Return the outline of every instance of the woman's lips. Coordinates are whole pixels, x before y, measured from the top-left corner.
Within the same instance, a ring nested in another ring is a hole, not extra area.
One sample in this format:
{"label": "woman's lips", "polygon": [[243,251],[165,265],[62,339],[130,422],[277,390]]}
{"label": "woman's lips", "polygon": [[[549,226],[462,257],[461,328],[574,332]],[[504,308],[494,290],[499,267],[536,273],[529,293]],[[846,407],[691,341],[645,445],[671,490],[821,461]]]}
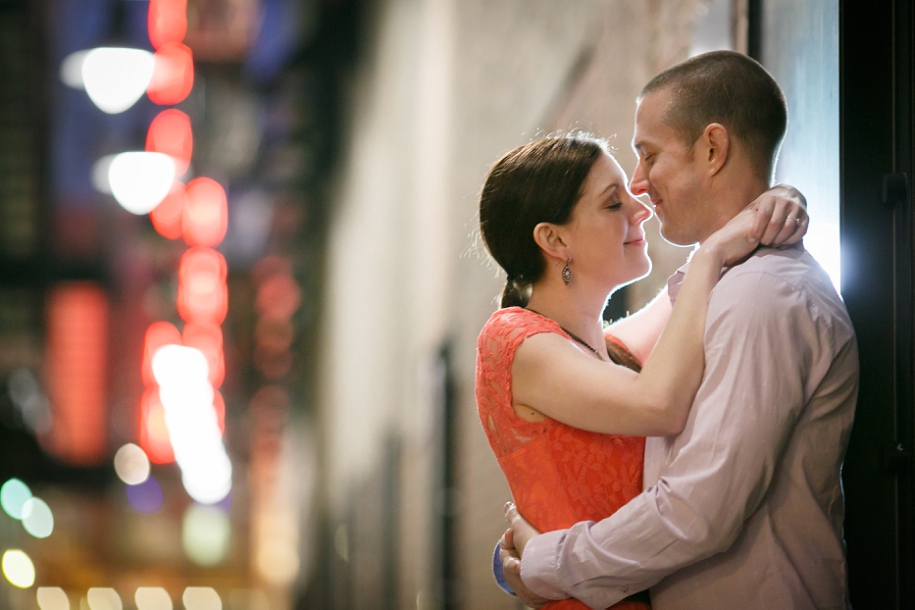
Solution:
{"label": "woman's lips", "polygon": [[640,246],[645,244],[646,242],[644,236],[641,236],[637,238],[623,243],[625,244],[623,245],[629,245]]}

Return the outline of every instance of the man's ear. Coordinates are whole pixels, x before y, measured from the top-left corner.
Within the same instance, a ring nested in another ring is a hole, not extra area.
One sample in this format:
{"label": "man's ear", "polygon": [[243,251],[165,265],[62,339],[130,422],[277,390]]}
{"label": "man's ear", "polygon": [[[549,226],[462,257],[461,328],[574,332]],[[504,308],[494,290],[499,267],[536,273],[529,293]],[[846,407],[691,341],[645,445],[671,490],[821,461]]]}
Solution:
{"label": "man's ear", "polygon": [[563,261],[569,260],[568,250],[568,246],[563,237],[563,233],[560,226],[546,222],[541,222],[536,225],[533,230],[533,237],[535,242],[547,256]]}
{"label": "man's ear", "polygon": [[712,123],[707,125],[700,139],[700,153],[703,161],[707,164],[708,172],[710,176],[717,174],[726,163],[730,152],[730,138],[727,129],[722,125],[718,123]]}

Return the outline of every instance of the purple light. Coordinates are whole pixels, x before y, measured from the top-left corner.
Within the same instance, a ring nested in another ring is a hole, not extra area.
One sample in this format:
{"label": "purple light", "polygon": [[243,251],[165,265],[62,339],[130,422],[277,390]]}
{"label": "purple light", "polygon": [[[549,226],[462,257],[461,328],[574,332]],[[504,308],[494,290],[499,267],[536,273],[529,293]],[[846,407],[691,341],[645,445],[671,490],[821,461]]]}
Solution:
{"label": "purple light", "polygon": [[163,501],[163,493],[161,487],[154,477],[150,476],[146,481],[137,485],[127,486],[126,491],[128,500],[132,507],[139,512],[145,514],[150,514],[156,512],[162,507]]}

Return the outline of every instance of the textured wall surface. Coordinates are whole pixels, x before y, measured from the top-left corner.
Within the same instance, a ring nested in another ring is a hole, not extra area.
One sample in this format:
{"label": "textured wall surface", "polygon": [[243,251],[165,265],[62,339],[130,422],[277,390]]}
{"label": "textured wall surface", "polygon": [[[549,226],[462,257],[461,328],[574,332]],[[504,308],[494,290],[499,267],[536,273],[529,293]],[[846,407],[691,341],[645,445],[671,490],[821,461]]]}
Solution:
{"label": "textured wall surface", "polygon": [[[389,0],[377,4],[361,75],[352,83],[349,133],[330,235],[323,322],[321,393],[322,483],[330,525],[350,523],[346,560],[348,607],[373,607],[385,578],[396,578],[398,607],[438,607],[444,603],[436,577],[443,562],[435,543],[435,523],[443,505],[455,519],[455,547],[446,550],[456,562],[452,608],[516,608],[517,602],[494,588],[488,557],[503,528],[502,505],[510,495],[477,419],[473,388],[476,335],[496,306],[503,281],[476,241],[477,195],[490,165],[505,151],[547,132],[579,128],[612,137],[624,169],[635,165],[629,146],[636,93],[653,73],[686,57],[698,0],[582,0],[560,3],[548,0]],[[443,343],[450,341],[455,385],[454,488],[442,497],[433,482],[441,455],[435,358]],[[397,550],[385,548],[384,536],[367,530],[385,527],[384,520],[372,517],[360,506],[383,500],[377,480],[396,482]],[[659,277],[683,260],[683,249],[662,248],[655,233],[651,250]],[[656,282],[630,293],[634,303],[656,293]],[[384,475],[384,462],[397,459],[398,476]],[[391,439],[395,439],[400,451],[390,454]]]}

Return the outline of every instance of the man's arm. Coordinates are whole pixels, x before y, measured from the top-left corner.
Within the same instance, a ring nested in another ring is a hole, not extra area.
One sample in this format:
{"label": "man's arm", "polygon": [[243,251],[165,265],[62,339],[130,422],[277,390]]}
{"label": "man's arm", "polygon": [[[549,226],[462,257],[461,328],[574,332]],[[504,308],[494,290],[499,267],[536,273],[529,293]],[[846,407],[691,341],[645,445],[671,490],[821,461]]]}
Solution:
{"label": "man's arm", "polygon": [[811,364],[810,345],[818,339],[805,296],[774,276],[756,272],[739,274],[722,281],[712,299],[706,330],[706,371],[686,428],[679,436],[666,439],[676,456],[662,471],[658,482],[610,517],[596,524],[589,522],[532,538],[522,556],[522,576],[526,585],[543,598],[575,597],[594,607],[608,607],[633,592],[650,587],[670,573],[729,548],[763,498],[805,402],[805,384]]}

